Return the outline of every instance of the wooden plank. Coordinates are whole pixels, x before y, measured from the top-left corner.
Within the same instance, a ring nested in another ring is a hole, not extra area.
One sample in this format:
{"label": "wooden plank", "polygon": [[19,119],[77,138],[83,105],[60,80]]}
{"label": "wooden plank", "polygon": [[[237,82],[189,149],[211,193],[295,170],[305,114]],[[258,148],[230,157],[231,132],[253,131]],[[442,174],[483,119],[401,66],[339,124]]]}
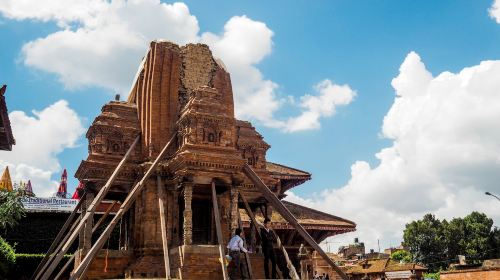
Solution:
{"label": "wooden plank", "polygon": [[212,180],[211,186],[212,194],[212,198],[214,213],[216,228],[217,238],[219,246],[219,249],[220,261],[223,273],[223,278],[224,280],[228,280],[229,279],[227,269],[224,261],[225,255],[222,246],[223,246],[222,229],[221,230],[220,216],[217,199],[215,186],[215,182],[213,181]]}
{"label": "wooden plank", "polygon": [[290,259],[287,252],[282,243],[280,238],[277,235],[276,237],[277,245],[282,252],[285,258],[286,264],[287,262],[287,267],[289,271],[289,276],[294,280],[299,280],[300,278],[297,273],[295,268]]}
{"label": "wooden plank", "polygon": [[153,163],[139,182],[134,186],[129,194],[123,203],[113,219],[93,246],[83,260],[75,270],[73,274],[70,278],[70,280],[75,280],[80,278],[84,274],[90,263],[94,259],[98,252],[104,245],[106,241],[109,237],[112,231],[125,212],[129,210],[129,209],[135,201],[138,195],[142,189],[146,180],[151,176],[160,161],[166,153],[171,144],[175,143],[176,133],[167,143]]}
{"label": "wooden plank", "polygon": [[[248,203],[248,202],[242,193],[240,191],[240,197],[244,203],[245,209],[250,218],[252,222],[255,226],[257,230],[257,234],[262,241],[260,231],[262,227],[262,226],[255,218],[255,216],[252,211]],[[278,266],[276,264],[276,268],[278,276],[281,279],[283,279],[281,270],[280,270]],[[261,207],[261,211],[263,211]],[[265,216],[263,212],[262,212],[264,216]],[[266,265],[268,264],[263,264]]]}
{"label": "wooden plank", "polygon": [[293,240],[297,232],[298,231],[292,231],[288,237],[287,240],[286,245],[291,245],[289,246],[293,245]]}
{"label": "wooden plank", "polygon": [[166,226],[166,221],[165,216],[166,216],[164,203],[165,201],[165,192],[161,182],[161,178],[159,174],[157,174],[158,201],[159,207],[159,211],[161,227],[162,242],[163,248],[164,258],[164,262],[166,277],[166,279],[171,279],[171,275],[169,259],[169,251],[167,235]]}
{"label": "wooden plank", "polygon": [[48,280],[57,266],[71,246],[87,221],[92,215],[96,208],[101,202],[111,187],[116,178],[123,167],[125,163],[131,154],[134,148],[140,140],[140,135],[138,135],[122,159],[113,172],[111,176],[106,183],[101,189],[90,205],[88,210],[78,224],[74,230],[70,235],[68,239],[64,244],[59,252],[55,255],[54,260],[49,267],[45,273],[39,278],[43,280]]}
{"label": "wooden plank", "polygon": [[275,210],[279,212],[282,217],[286,219],[288,223],[290,223],[313,249],[317,251],[320,256],[332,267],[343,280],[348,280],[347,275],[334,263],[317,243],[299,223],[293,215],[282,203],[276,196],[262,181],[259,177],[251,168],[251,167],[246,164],[243,167],[243,172],[252,182],[256,188],[260,190],[266,200],[274,206]]}
{"label": "wooden plank", "polygon": [[105,212],[100,218],[97,223],[96,223],[92,229],[92,232],[93,234],[104,221],[118,201],[114,201],[110,206],[109,205]]}
{"label": "wooden plank", "polygon": [[[115,205],[116,205],[118,201],[114,201],[113,204],[110,205],[105,212],[94,226],[92,229],[92,234],[95,233],[98,228],[104,221],[111,211],[114,206]],[[74,259],[75,257],[76,252],[75,252],[59,272],[54,279],[54,280],[58,280],[66,270]]]}
{"label": "wooden plank", "polygon": [[[251,263],[251,260],[249,255],[248,252],[244,252],[247,265],[248,272],[250,279],[253,279],[253,271]],[[238,221],[239,227],[243,232],[243,228],[241,218],[239,211],[238,212]],[[248,249],[248,242],[247,244],[246,243]],[[245,240],[246,242],[246,237]]]}
{"label": "wooden plank", "polygon": [[37,267],[31,278],[32,279],[37,279],[41,274],[47,267],[49,263],[48,260],[52,258],[56,248],[60,244],[62,243],[61,240],[66,233],[70,225],[74,225],[73,221],[83,202],[86,194],[85,191],[75,208],[72,212],[59,232],[46,253],[44,257],[40,263]]}
{"label": "wooden plank", "polygon": [[62,268],[58,273],[54,279],[55,280],[61,279],[60,278],[68,268],[70,264],[74,261],[75,257],[75,254],[73,254],[70,258],[65,264]]}

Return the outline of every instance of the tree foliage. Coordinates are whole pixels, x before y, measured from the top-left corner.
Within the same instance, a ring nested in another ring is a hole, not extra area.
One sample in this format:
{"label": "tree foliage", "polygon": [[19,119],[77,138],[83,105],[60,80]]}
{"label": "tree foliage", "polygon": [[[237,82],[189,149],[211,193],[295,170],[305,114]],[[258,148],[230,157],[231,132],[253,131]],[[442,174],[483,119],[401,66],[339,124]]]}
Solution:
{"label": "tree foliage", "polygon": [[422,220],[413,221],[406,225],[403,236],[405,245],[408,247],[414,261],[421,263],[427,266],[432,273],[441,269],[446,269],[450,263],[456,263],[458,260],[458,255],[465,255],[468,263],[478,263],[485,259],[500,257],[500,230],[497,228],[492,228],[494,222],[484,214],[477,212],[473,212],[463,218],[455,218],[450,221],[445,220],[441,221],[431,214],[425,215]]}
{"label": "tree foliage", "polygon": [[403,250],[399,250],[391,254],[390,258],[395,261],[406,263],[410,263],[412,261],[412,257],[410,253],[407,251]]}
{"label": "tree foliage", "polygon": [[25,216],[25,212],[24,207],[21,201],[22,196],[19,196],[17,192],[0,191],[0,229],[5,229],[10,228],[15,226],[19,220]]}
{"label": "tree foliage", "polygon": [[0,279],[8,279],[11,270],[15,263],[16,259],[15,253],[12,247],[1,237],[0,238]]}

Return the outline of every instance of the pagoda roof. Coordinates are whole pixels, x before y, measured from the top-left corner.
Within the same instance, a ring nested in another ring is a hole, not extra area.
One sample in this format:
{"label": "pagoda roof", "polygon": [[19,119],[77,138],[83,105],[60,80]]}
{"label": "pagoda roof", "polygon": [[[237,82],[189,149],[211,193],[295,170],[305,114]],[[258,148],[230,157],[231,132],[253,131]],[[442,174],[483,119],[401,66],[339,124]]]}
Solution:
{"label": "pagoda roof", "polygon": [[15,143],[15,139],[14,139],[9,118],[6,104],[4,95],[6,90],[6,85],[3,85],[0,89],[0,150],[6,150],[11,151],[12,147]]}
{"label": "pagoda roof", "polygon": [[[302,226],[306,229],[332,231],[332,235],[342,233],[354,231],[356,230],[356,224],[352,221],[316,210],[310,208],[286,201],[281,201],[284,205],[295,217]],[[273,211],[270,218],[274,229],[294,229],[294,227],[287,222],[277,211]],[[250,218],[246,213],[245,209],[240,209],[241,218],[244,226],[250,224]],[[259,211],[256,215],[256,219],[261,222],[265,219]]]}
{"label": "pagoda roof", "polygon": [[307,181],[311,179],[311,174],[308,172],[294,168],[283,165],[267,161],[266,165],[266,169],[270,174],[272,178],[280,179],[282,184],[281,187],[281,194],[288,190],[292,188],[302,184]]}
{"label": "pagoda roof", "polygon": [[400,271],[417,270],[428,270],[424,267],[415,263],[400,263],[396,261],[391,260],[387,258],[383,259],[379,259],[365,260],[360,262],[353,266],[346,266],[346,274],[360,274],[379,273]]}

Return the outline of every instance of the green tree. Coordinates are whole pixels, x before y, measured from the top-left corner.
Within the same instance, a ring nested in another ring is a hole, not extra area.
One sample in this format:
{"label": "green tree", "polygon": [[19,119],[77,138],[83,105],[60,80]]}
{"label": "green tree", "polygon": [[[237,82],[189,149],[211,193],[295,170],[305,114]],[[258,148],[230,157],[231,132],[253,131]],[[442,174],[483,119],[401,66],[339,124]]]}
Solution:
{"label": "green tree", "polygon": [[435,218],[435,216],[431,214],[426,214],[422,220],[414,221],[406,225],[403,236],[404,240],[404,244],[408,247],[410,252],[413,257],[413,261],[426,265],[430,271],[437,271],[444,266],[443,261],[446,257],[445,252],[445,243],[443,231],[443,226],[440,220]]}
{"label": "green tree", "polygon": [[406,263],[410,263],[412,261],[412,257],[410,253],[407,251],[403,250],[399,250],[391,254],[390,258],[395,261]]}
{"label": "green tree", "polygon": [[16,257],[15,258],[15,253],[11,246],[1,237],[0,238],[0,279],[8,279],[9,274],[11,269],[15,263]]}
{"label": "green tree", "polygon": [[458,258],[458,255],[464,254],[466,242],[465,231],[465,224],[463,218],[455,218],[448,222],[445,220],[442,221],[445,246],[445,262],[447,266],[450,263],[457,262]]}
{"label": "green tree", "polygon": [[472,212],[463,219],[464,223],[464,253],[469,261],[475,262],[479,262],[483,260],[487,257],[490,250],[489,244],[493,220],[487,217],[485,214],[477,212]]}
{"label": "green tree", "polygon": [[500,228],[496,227],[491,231],[490,237],[488,242],[490,250],[486,253],[488,254],[487,258],[490,259],[496,259],[500,258]]}
{"label": "green tree", "polygon": [[25,212],[24,207],[21,201],[21,197],[15,192],[0,191],[0,229],[6,229],[15,226],[19,220],[25,216]]}

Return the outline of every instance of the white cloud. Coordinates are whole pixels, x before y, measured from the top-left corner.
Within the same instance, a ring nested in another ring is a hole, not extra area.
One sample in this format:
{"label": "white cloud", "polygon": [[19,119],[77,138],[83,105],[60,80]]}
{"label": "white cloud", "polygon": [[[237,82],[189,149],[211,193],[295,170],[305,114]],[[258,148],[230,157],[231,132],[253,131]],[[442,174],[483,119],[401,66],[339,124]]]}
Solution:
{"label": "white cloud", "polygon": [[[215,56],[222,58],[232,76],[236,114],[238,118],[255,120],[266,126],[282,129],[289,132],[319,128],[319,118],[333,115],[337,100],[331,97],[343,93],[329,93],[329,91],[342,91],[342,87],[330,84],[318,89],[319,98],[307,95],[301,99],[304,111],[300,116],[286,120],[281,120],[276,116],[283,104],[293,105],[277,94],[278,84],[266,78],[257,66],[263,59],[271,54],[273,32],[265,23],[253,20],[245,16],[235,16],[227,21],[221,34],[206,32],[200,35],[197,18],[191,14],[186,4],[182,3],[165,4],[157,0],[115,0],[111,1],[99,0],[56,0],[48,2],[29,0],[8,0],[0,3],[0,13],[5,17],[17,20],[31,20],[49,22],[56,22],[60,30],[27,43],[22,48],[23,63],[30,67],[56,74],[62,84],[71,89],[87,86],[97,86],[106,88],[126,95],[138,65],[150,41],[156,39],[166,39],[182,45],[189,42],[200,42],[207,43],[213,51]],[[313,103],[327,101],[326,107],[318,106]]]}
{"label": "white cloud", "polygon": [[[17,19],[54,20],[61,26],[66,27],[43,38],[39,38],[24,45],[22,51],[25,64],[30,67],[57,74],[62,83],[69,88],[76,88],[84,86],[99,86],[123,93],[127,93],[138,65],[150,41],[159,38],[165,38],[183,44],[199,40],[197,34],[199,30],[197,19],[191,15],[187,6],[183,3],[163,4],[156,0],[116,1],[109,2],[94,0],[91,5],[86,5],[86,1],[58,2],[52,2],[52,6],[46,8],[44,3],[39,1],[21,1],[27,5],[12,4],[13,9],[7,9],[0,7],[0,11],[4,11],[4,15]],[[80,10],[76,9],[81,5],[87,8]],[[41,6],[39,12],[35,7]]]}
{"label": "white cloud", "polygon": [[491,18],[495,19],[496,22],[500,24],[500,0],[495,0],[493,4],[492,5],[489,10],[489,14]]}
{"label": "white cloud", "polygon": [[14,181],[31,179],[35,193],[40,196],[46,196],[51,194],[56,190],[54,186],[58,183],[51,180],[51,176],[62,171],[57,157],[64,149],[74,147],[79,139],[85,131],[78,115],[71,109],[66,101],[61,100],[39,111],[33,111],[33,116],[29,116],[25,112],[19,111],[14,111],[9,114],[11,122],[13,133],[16,139],[16,143],[11,152],[0,151],[1,156],[0,165],[2,169],[8,165]]}
{"label": "white cloud", "polygon": [[301,97],[301,102],[300,106],[304,109],[300,115],[289,119],[284,126],[284,130],[288,132],[292,132],[315,129],[320,129],[320,117],[330,117],[334,115],[336,111],[336,107],[340,105],[349,105],[357,94],[347,85],[340,85],[334,84],[329,80],[324,80],[315,86],[315,90],[319,93],[317,96],[307,94]]}
{"label": "white cloud", "polygon": [[404,225],[414,219],[420,218],[426,213],[432,212],[442,219],[466,215],[472,211],[481,211],[494,219],[497,226],[500,222],[499,202],[484,195],[485,191],[500,193],[500,124],[500,79],[500,61],[483,61],[478,65],[463,69],[458,73],[444,72],[435,77],[427,70],[418,55],[412,51],[400,66],[400,74],[391,82],[397,94],[394,102],[384,119],[381,135],[393,141],[391,146],[375,154],[381,163],[373,167],[364,161],[355,162],[351,168],[351,178],[345,186],[337,189],[329,189],[305,201],[295,195],[289,196],[291,200],[318,208],[354,220],[358,226],[357,232],[335,237],[334,241],[349,242],[355,236],[359,236],[370,248],[377,249],[377,239],[380,239],[382,248],[401,242]]}

